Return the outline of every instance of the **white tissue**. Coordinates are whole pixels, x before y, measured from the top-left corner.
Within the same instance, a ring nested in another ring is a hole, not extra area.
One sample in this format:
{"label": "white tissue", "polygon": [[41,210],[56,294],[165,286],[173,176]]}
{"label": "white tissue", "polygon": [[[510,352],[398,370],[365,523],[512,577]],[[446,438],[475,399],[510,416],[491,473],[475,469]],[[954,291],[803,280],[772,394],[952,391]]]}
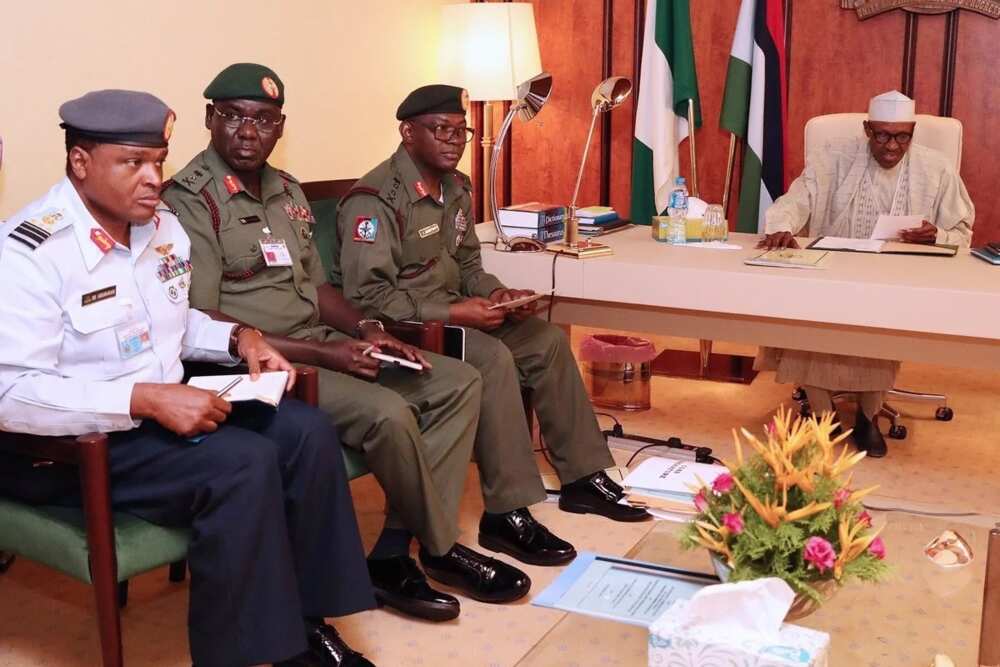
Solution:
{"label": "white tissue", "polygon": [[703,218],[708,205],[704,200],[696,197],[689,197],[687,215],[688,218]]}
{"label": "white tissue", "polygon": [[697,627],[715,636],[728,637],[733,640],[744,639],[770,641],[776,641],[784,619],[794,600],[794,593],[787,583],[778,578],[764,578],[757,580],[708,586],[700,590],[690,599],[677,620],[679,627],[686,628]]}

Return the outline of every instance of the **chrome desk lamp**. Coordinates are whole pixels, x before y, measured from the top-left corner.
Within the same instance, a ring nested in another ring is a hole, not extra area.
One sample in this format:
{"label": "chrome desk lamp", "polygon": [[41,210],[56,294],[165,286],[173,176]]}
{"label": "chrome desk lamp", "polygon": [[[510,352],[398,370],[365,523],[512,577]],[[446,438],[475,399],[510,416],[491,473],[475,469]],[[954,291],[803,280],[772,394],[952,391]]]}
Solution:
{"label": "chrome desk lamp", "polygon": [[517,89],[518,101],[510,109],[503,122],[492,151],[490,166],[491,189],[490,205],[497,236],[496,250],[519,252],[537,252],[546,250],[545,244],[537,240],[525,237],[508,237],[501,227],[496,194],[496,176],[500,155],[515,114],[525,121],[529,121],[535,117],[551,95],[552,81],[551,74],[543,72],[520,84]]}
{"label": "chrome desk lamp", "polygon": [[598,116],[622,104],[632,91],[632,82],[625,77],[613,76],[599,83],[593,91],[591,101],[593,110],[591,122],[571,203],[566,221],[564,242],[549,245],[548,249],[554,252],[571,254],[581,258],[612,254],[612,249],[604,244],[589,239],[581,241],[578,238],[577,200],[591,141]]}

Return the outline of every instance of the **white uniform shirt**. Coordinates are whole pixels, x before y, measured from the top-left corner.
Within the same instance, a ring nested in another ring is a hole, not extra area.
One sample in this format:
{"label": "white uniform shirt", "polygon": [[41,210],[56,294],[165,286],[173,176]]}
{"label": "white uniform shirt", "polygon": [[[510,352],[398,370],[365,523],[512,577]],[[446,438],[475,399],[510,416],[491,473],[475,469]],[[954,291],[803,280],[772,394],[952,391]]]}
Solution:
{"label": "white uniform shirt", "polygon": [[88,211],[68,178],[64,179],[41,198],[8,219],[0,236],[0,429],[48,435],[64,435],[127,430],[139,425],[130,415],[131,396],[135,383],[177,383],[183,378],[181,359],[234,363],[228,352],[229,337],[234,324],[212,321],[207,315],[189,307],[187,296],[190,284],[190,241],[172,212],[160,209],[152,223],[131,226],[130,248],[115,243]]}

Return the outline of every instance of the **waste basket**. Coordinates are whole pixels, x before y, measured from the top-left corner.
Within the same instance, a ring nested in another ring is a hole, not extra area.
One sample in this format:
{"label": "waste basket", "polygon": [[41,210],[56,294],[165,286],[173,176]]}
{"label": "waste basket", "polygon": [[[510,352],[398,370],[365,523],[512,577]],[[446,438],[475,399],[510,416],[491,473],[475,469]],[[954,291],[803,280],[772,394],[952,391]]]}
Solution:
{"label": "waste basket", "polygon": [[595,406],[634,411],[650,409],[651,363],[657,354],[651,341],[636,337],[608,334],[597,334],[586,337],[581,344],[580,357],[584,364],[586,386],[592,402]]}

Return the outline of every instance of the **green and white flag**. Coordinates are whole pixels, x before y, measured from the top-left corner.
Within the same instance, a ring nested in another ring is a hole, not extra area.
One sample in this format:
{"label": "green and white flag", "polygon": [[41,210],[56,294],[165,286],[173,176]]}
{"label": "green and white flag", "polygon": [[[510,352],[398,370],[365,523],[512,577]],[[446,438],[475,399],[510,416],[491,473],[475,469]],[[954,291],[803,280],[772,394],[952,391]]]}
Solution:
{"label": "green and white flag", "polygon": [[631,218],[634,223],[650,224],[652,216],[662,214],[667,207],[669,195],[679,171],[678,144],[686,138],[691,130],[687,122],[688,100],[693,100],[696,127],[701,125],[701,111],[692,41],[689,0],[647,0],[633,151]]}
{"label": "green and white flag", "polygon": [[752,233],[763,232],[765,211],[784,191],[783,159],[787,121],[787,108],[784,27],[785,0],[742,0],[730,54],[719,126],[745,141],[736,231]]}

